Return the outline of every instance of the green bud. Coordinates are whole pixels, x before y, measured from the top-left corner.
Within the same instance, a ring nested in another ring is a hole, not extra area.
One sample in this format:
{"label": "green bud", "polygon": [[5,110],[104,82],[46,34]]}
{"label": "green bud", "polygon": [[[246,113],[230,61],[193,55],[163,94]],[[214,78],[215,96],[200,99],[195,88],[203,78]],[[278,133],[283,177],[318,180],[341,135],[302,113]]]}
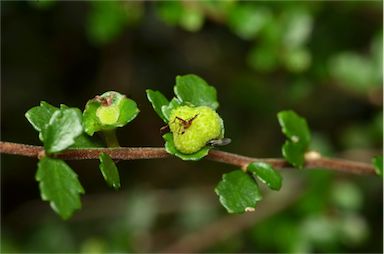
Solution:
{"label": "green bud", "polygon": [[114,106],[102,106],[98,108],[96,112],[96,115],[101,123],[107,125],[111,125],[116,123],[119,117],[120,113],[118,107]]}
{"label": "green bud", "polygon": [[169,126],[173,136],[175,146],[181,153],[190,154],[197,152],[207,144],[207,142],[213,139],[219,139],[224,137],[224,129],[223,122],[219,115],[211,108],[206,106],[194,107],[186,106],[182,106],[173,110],[170,115],[169,122]]}
{"label": "green bud", "polygon": [[134,101],[117,92],[111,91],[103,94],[92,99],[87,102],[85,109],[83,113],[83,121],[84,129],[86,133],[92,136],[94,132],[101,131],[105,131],[112,130],[118,127],[122,127],[135,118],[139,112],[139,109]]}

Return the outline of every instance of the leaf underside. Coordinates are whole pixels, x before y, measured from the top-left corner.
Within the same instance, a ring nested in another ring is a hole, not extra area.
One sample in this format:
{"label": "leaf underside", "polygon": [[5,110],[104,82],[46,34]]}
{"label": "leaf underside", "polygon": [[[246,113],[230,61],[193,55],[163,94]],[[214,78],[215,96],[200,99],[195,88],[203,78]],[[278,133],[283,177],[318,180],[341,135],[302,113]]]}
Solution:
{"label": "leaf underside", "polygon": [[109,186],[111,186],[116,189],[120,189],[120,179],[118,169],[114,162],[108,154],[102,153],[99,157],[100,163],[99,167],[105,180]]}
{"label": "leaf underside", "polygon": [[278,190],[281,188],[282,182],[282,178],[279,172],[277,171],[269,164],[261,162],[254,162],[252,163],[248,164],[247,171],[251,173],[261,181],[266,184],[269,188],[274,190]]}
{"label": "leaf underside", "polygon": [[45,157],[39,161],[36,176],[36,180],[38,181],[42,200],[50,201],[51,208],[64,219],[68,219],[72,215],[74,211],[81,208],[80,194],[84,194],[84,190],[79,181],[76,174],[64,161],[47,157]]}

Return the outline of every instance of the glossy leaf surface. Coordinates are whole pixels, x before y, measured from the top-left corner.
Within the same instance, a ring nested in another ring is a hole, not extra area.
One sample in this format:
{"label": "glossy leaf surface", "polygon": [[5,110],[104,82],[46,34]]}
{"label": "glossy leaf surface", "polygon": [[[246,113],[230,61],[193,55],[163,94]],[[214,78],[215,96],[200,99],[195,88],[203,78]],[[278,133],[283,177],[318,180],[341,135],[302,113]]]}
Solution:
{"label": "glossy leaf surface", "polygon": [[82,134],[83,130],[82,123],[82,118],[80,110],[73,108],[68,108],[55,111],[51,118],[49,122],[42,131],[42,135],[44,142],[44,147],[47,153],[53,153],[61,151],[65,149],[74,144],[77,137]]}
{"label": "glossy leaf surface", "polygon": [[243,213],[247,211],[252,211],[255,207],[257,202],[262,199],[261,193],[260,193],[258,185],[252,177],[240,170],[236,170],[226,174],[224,174],[222,179],[214,190],[219,195],[221,204],[226,208],[229,213]]}
{"label": "glossy leaf surface", "polygon": [[218,108],[219,104],[217,101],[217,94],[215,88],[207,84],[208,83],[197,75],[189,74],[190,75],[178,76],[176,78],[176,84],[174,88],[175,94],[180,101],[187,104],[191,104],[195,106],[208,106],[215,110]]}

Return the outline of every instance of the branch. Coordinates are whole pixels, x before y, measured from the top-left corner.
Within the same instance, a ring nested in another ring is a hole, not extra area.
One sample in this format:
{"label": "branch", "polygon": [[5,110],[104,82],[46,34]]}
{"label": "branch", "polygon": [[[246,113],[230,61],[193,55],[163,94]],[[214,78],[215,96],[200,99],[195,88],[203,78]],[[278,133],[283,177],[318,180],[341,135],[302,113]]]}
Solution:
{"label": "branch", "polygon": [[[144,147],[126,148],[128,147],[120,147],[116,148],[97,148],[75,149],[69,149],[53,155],[54,157],[67,160],[98,159],[100,153],[106,153],[113,159],[127,160],[150,159],[169,158],[172,156],[166,152],[164,148]],[[305,164],[305,168],[312,169],[324,168],[332,170],[358,174],[375,174],[375,171],[372,165],[365,163],[333,158],[322,157],[316,153],[311,152],[306,155]],[[286,160],[279,158],[256,158],[215,150],[211,150],[206,158],[210,159],[210,160],[241,167],[244,171],[250,162],[263,162],[271,164],[273,167],[281,169],[284,168],[293,168]],[[0,153],[17,155],[37,158],[44,153],[44,148],[41,146],[36,146],[0,141]]]}

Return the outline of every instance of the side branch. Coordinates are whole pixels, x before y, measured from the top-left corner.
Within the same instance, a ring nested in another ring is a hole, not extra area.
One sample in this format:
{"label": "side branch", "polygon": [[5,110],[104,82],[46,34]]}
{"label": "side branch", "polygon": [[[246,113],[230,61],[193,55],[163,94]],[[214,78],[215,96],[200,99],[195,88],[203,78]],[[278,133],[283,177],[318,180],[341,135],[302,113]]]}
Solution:
{"label": "side branch", "polygon": [[[149,159],[167,158],[172,157],[165,150],[164,148],[144,147],[127,148],[125,147],[120,147],[116,148],[98,148],[76,149],[69,149],[54,155],[57,158],[68,160],[97,159],[101,153],[106,153],[114,159],[126,160]],[[372,165],[365,163],[333,158],[328,158],[319,156],[315,157],[307,156],[305,162],[305,168],[312,169],[317,169],[319,168],[358,174],[375,174],[375,171]],[[240,167],[245,170],[249,163],[254,162],[263,162],[268,163],[277,168],[293,168],[286,160],[277,158],[264,158],[266,159],[248,157],[226,152],[215,150],[211,150],[207,156],[210,160],[224,163]],[[40,154],[44,152],[44,148],[41,146],[36,146],[0,141],[0,153],[17,155],[38,158]]]}

